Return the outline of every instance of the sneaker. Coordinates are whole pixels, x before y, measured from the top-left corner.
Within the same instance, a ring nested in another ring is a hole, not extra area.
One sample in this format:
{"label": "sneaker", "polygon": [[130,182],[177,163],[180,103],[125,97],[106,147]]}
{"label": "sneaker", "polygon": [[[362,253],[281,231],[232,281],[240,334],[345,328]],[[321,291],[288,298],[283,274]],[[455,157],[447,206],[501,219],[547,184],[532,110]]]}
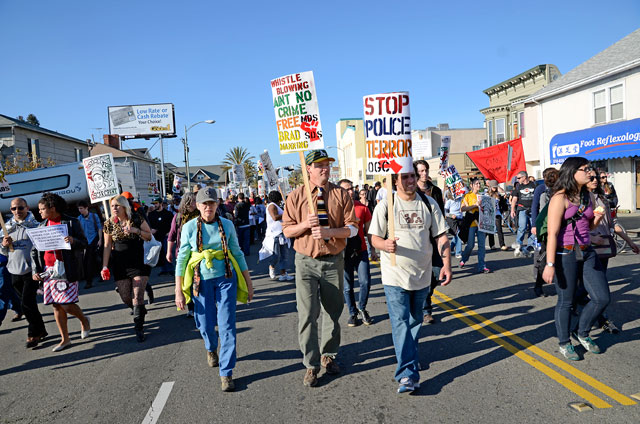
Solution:
{"label": "sneaker", "polygon": [[271,266],[269,266],[269,275],[272,280],[275,280],[277,277],[275,272],[275,268]]}
{"label": "sneaker", "polygon": [[581,345],[588,351],[595,354],[599,354],[602,352],[601,351],[597,344],[589,337],[588,336],[584,338],[579,336],[577,338]]}
{"label": "sneaker", "polygon": [[432,314],[428,313],[429,314],[425,314],[423,320],[423,324],[435,324],[436,321]]}
{"label": "sneaker", "polygon": [[616,334],[620,332],[619,328],[615,325],[613,321],[607,319],[602,326],[602,330],[607,332],[611,334]]}
{"label": "sneaker", "polygon": [[303,385],[307,387],[312,387],[316,386],[318,381],[317,377],[318,373],[318,370],[314,369],[307,369],[303,380]]}
{"label": "sneaker", "polygon": [[464,268],[465,264],[465,263],[464,261],[460,261],[459,266],[461,267],[459,268]]}
{"label": "sneaker", "polygon": [[504,245],[499,248],[503,251],[509,250],[508,249],[508,247]]}
{"label": "sneaker", "polygon": [[463,257],[462,256],[461,254],[457,254],[456,253],[455,258],[459,259]]}
{"label": "sneaker", "polygon": [[210,368],[211,367],[218,367],[219,365],[219,359],[217,353],[218,352],[211,352],[207,351],[207,362]]}
{"label": "sneaker", "polygon": [[411,378],[407,377],[402,377],[404,378],[401,378],[397,392],[400,393],[412,392],[413,391],[417,388],[415,384]]}
{"label": "sneaker", "polygon": [[520,247],[520,245],[516,242],[514,242],[511,246],[511,248],[515,250],[515,249],[519,249]]}
{"label": "sneaker", "polygon": [[486,267],[485,267],[479,272],[487,274],[492,272],[491,271],[491,270]]}
{"label": "sneaker", "polygon": [[357,314],[355,315],[351,315],[348,320],[347,325],[350,327],[354,327],[358,325],[358,318]]}
{"label": "sneaker", "polygon": [[373,321],[369,314],[366,310],[359,310],[360,314],[362,318],[362,322],[366,325],[370,325],[374,322]]}
{"label": "sneaker", "polygon": [[514,257],[518,258],[523,256],[522,252],[519,246],[514,249]]}
{"label": "sneaker", "polygon": [[235,390],[235,385],[233,380],[231,376],[221,376],[221,388],[223,392],[231,392]]}
{"label": "sneaker", "polygon": [[325,355],[321,357],[321,363],[322,367],[326,369],[326,373],[331,375],[335,374],[339,374],[341,370],[336,361],[335,358]]}
{"label": "sneaker", "polygon": [[291,281],[295,280],[295,276],[291,275],[289,275],[286,271],[284,275],[284,276],[286,280],[287,281]]}
{"label": "sneaker", "polygon": [[559,346],[559,350],[560,352],[566,359],[574,361],[578,361],[580,358],[576,352],[575,351],[574,347],[571,343],[567,343],[567,344]]}

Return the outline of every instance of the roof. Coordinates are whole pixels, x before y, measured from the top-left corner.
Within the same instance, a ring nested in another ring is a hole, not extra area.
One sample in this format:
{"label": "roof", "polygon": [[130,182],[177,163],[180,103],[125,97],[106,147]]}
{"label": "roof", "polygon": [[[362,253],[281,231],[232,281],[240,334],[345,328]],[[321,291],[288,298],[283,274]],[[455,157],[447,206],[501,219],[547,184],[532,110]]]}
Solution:
{"label": "roof", "polygon": [[530,97],[530,99],[536,99],[554,94],[564,89],[568,89],[588,83],[596,79],[603,78],[612,74],[624,71],[630,67],[640,66],[640,29],[638,29],[568,72]]}
{"label": "roof", "polygon": [[64,139],[68,141],[79,143],[87,147],[87,142],[83,140],[73,137],[39,126],[33,125],[29,123],[4,115],[0,114],[0,127],[17,127],[44,134],[47,134],[55,137]]}
{"label": "roof", "polygon": [[[204,174],[215,181],[218,181],[226,172],[223,165],[210,165],[206,166],[190,166],[189,169],[191,175],[191,179],[199,171],[203,171]],[[186,175],[186,167],[176,167],[175,171],[182,173]]]}
{"label": "roof", "polygon": [[548,65],[543,64],[532,67],[528,70],[521,73],[482,91],[488,95],[492,92],[517,84],[523,80],[529,79],[531,75],[538,74],[545,71]]}
{"label": "roof", "polygon": [[108,145],[102,144],[96,144],[91,150],[91,155],[93,156],[103,154],[111,153],[114,158],[133,158],[144,161],[148,162],[155,163],[155,161],[144,156],[139,155],[134,151],[138,149],[135,149],[126,151],[120,150],[114,147]]}

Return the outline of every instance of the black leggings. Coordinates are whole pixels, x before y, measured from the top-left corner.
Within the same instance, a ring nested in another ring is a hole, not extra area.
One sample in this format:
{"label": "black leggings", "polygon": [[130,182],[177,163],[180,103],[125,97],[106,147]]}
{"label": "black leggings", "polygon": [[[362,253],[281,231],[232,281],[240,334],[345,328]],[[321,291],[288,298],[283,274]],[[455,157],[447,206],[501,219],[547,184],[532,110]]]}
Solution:
{"label": "black leggings", "polygon": [[12,283],[14,288],[20,299],[23,313],[25,316],[28,323],[28,337],[33,337],[42,336],[45,332],[45,327],[42,316],[39,311],[37,301],[37,290],[39,286],[39,281],[34,281],[32,278],[31,272],[23,275],[12,275]]}

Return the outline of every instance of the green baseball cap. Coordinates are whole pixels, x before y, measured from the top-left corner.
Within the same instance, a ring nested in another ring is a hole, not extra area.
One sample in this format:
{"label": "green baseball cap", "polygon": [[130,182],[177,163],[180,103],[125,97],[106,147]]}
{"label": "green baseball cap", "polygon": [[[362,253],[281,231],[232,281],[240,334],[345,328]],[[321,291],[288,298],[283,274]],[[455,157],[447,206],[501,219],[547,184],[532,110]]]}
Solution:
{"label": "green baseball cap", "polygon": [[328,160],[331,162],[335,161],[335,159],[330,157],[327,152],[323,149],[318,149],[316,150],[312,150],[307,153],[305,157],[305,161],[306,165],[311,165],[312,163],[319,162],[326,160]]}

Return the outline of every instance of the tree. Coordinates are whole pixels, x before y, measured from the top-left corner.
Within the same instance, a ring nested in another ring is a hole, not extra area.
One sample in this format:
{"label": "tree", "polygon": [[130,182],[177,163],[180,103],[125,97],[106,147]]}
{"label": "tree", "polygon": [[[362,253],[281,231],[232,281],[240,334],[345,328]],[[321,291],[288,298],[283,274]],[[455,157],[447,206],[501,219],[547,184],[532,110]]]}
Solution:
{"label": "tree", "polygon": [[27,117],[26,122],[35,126],[40,126],[40,123],[36,116],[33,114],[29,114]]}
{"label": "tree", "polygon": [[5,157],[1,164],[4,170],[4,174],[6,175],[32,171],[39,168],[45,168],[55,166],[56,162],[52,158],[43,159],[40,157],[33,158],[30,154],[22,154],[21,149],[16,149],[15,153]]}
{"label": "tree", "polygon": [[304,183],[304,179],[302,173],[302,171],[300,165],[298,165],[295,170],[294,170],[290,173],[288,177],[290,186],[295,188],[299,185],[305,184]]}
{"label": "tree", "polygon": [[226,154],[224,160],[222,161],[223,169],[226,173],[234,165],[240,164],[244,165],[245,175],[247,180],[247,184],[253,188],[257,188],[257,169],[256,164],[252,161],[256,158],[250,154],[246,148],[237,146],[231,148]]}

